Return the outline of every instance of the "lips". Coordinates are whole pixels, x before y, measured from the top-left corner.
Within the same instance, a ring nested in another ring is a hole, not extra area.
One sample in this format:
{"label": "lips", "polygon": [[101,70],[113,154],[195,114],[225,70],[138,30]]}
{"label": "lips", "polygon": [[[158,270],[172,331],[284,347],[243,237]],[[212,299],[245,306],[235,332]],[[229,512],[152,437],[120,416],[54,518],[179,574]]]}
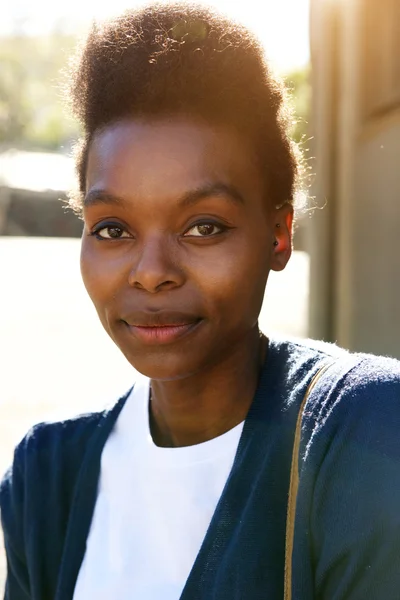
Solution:
{"label": "lips", "polygon": [[159,311],[155,312],[145,311],[136,311],[123,318],[124,321],[131,326],[152,328],[150,327],[162,327],[179,326],[192,324],[200,320],[199,317],[192,314],[174,311]]}
{"label": "lips", "polygon": [[141,342],[147,344],[164,344],[171,343],[187,335],[197,329],[202,319],[191,314],[173,311],[145,312],[133,312],[123,320],[131,335]]}

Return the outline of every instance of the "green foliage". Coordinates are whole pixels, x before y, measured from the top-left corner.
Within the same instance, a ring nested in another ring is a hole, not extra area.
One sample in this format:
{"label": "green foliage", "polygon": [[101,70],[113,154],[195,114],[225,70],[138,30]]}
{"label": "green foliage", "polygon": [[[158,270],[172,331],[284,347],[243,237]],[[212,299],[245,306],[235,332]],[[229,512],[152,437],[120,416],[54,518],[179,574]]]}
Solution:
{"label": "green foliage", "polygon": [[[77,41],[76,37],[59,30],[46,36],[34,37],[15,34],[11,36],[0,38],[0,145],[49,150],[57,150],[63,147],[69,148],[72,141],[79,137],[79,127],[72,119],[68,118],[62,99],[62,72],[66,67]],[[305,145],[309,137],[308,127],[311,97],[310,68],[306,67],[288,74],[285,79],[292,96],[295,119],[292,134],[296,141]]]}
{"label": "green foliage", "polygon": [[0,145],[55,150],[63,146],[69,146],[72,139],[77,137],[79,130],[77,124],[67,118],[61,94],[62,78],[61,71],[66,67],[68,58],[76,42],[75,37],[55,32],[45,37],[32,37],[21,35],[8,36],[0,39]]}
{"label": "green foliage", "polygon": [[285,78],[286,85],[289,89],[292,100],[295,119],[292,132],[293,139],[297,142],[306,145],[310,136],[309,129],[309,125],[311,109],[311,70],[309,65],[288,74]]}

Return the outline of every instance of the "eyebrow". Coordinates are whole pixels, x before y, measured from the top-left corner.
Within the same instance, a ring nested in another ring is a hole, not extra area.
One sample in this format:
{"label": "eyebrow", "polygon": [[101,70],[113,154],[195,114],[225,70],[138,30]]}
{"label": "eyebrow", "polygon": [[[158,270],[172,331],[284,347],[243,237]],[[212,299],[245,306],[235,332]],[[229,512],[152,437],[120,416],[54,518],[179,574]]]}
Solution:
{"label": "eyebrow", "polygon": [[213,196],[223,196],[237,204],[244,205],[245,201],[242,195],[234,185],[219,182],[217,183],[211,183],[188,192],[181,197],[178,203],[182,207],[191,205]]}
{"label": "eyebrow", "polygon": [[[210,183],[190,191],[186,193],[178,200],[178,204],[182,207],[186,207],[213,196],[223,196],[236,204],[244,205],[245,201],[243,195],[238,191],[236,187],[230,184],[226,184],[221,182]],[[108,192],[102,189],[93,189],[88,192],[84,199],[84,206],[87,207],[102,204],[124,205],[124,199]]]}
{"label": "eyebrow", "polygon": [[120,205],[124,203],[123,199],[104,190],[100,189],[93,189],[88,192],[85,197],[83,203],[85,207],[93,206],[100,204],[109,204]]}

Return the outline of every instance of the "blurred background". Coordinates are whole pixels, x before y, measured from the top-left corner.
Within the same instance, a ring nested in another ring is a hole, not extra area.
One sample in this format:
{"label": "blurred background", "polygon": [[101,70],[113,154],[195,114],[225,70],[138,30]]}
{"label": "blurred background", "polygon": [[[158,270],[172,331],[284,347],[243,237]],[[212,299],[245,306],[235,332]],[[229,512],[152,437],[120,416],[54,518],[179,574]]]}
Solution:
{"label": "blurred background", "polygon": [[[293,258],[284,273],[272,274],[261,317],[261,328],[269,334],[311,337],[332,341],[350,349],[400,357],[400,0],[215,0],[210,3],[242,20],[259,34],[272,67],[280,72],[291,89],[296,118],[291,135],[304,146],[310,171],[309,210],[299,217]],[[75,185],[71,148],[80,133],[78,125],[67,114],[62,101],[63,71],[76,44],[94,18],[110,16],[110,8],[91,0],[49,6],[47,0],[17,1],[0,7],[0,472],[10,463],[13,447],[32,423],[47,418],[57,418],[103,405],[127,389],[134,378],[131,368],[102,330],[79,277],[79,239],[83,223],[63,207],[66,191]],[[113,0],[113,13],[142,3],[134,0]]]}

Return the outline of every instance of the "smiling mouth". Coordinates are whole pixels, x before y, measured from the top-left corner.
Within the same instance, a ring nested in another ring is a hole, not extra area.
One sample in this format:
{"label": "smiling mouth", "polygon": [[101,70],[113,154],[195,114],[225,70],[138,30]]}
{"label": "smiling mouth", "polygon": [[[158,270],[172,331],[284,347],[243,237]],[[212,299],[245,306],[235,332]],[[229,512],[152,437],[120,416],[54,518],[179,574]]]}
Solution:
{"label": "smiling mouth", "polygon": [[131,335],[143,343],[148,344],[166,344],[171,343],[187,335],[192,332],[198,327],[202,320],[200,319],[192,322],[184,323],[152,325],[132,325],[126,322],[125,323]]}

